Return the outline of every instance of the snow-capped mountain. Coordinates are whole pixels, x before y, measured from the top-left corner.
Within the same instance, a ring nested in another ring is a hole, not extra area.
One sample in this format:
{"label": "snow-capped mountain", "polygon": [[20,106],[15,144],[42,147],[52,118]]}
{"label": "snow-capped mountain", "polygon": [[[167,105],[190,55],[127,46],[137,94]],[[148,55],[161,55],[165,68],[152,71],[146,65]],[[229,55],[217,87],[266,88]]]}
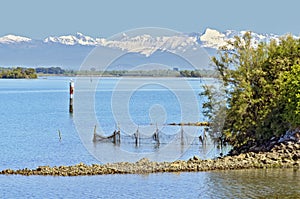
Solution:
{"label": "snow-capped mountain", "polygon": [[139,53],[148,56],[159,50],[164,51],[169,51],[175,53],[179,51],[184,51],[186,48],[191,47],[196,47],[198,44],[196,38],[192,37],[188,37],[184,35],[176,36],[169,36],[153,37],[147,34],[143,34],[145,35],[141,35],[133,37],[129,37],[125,35],[123,35],[124,37],[120,40],[102,40],[102,41],[98,43],[98,45],[113,48],[118,48],[125,51]]}
{"label": "snow-capped mountain", "polygon": [[[194,46],[199,44],[203,47],[215,48],[216,49],[226,44],[226,41],[231,39],[235,36],[242,36],[247,31],[242,31],[228,30],[224,32],[220,32],[213,29],[208,28],[203,32],[205,33],[180,34],[172,36],[165,36],[155,37],[148,34],[145,34],[131,37],[123,33],[122,37],[118,40],[102,38],[93,38],[89,36],[86,36],[79,32],[74,35],[56,36],[50,36],[44,39],[42,43],[53,43],[71,46],[75,45],[92,46],[104,46],[116,48],[133,52],[138,52],[137,48],[138,49],[145,48],[152,49],[152,53],[158,49],[170,50],[181,49],[187,47]],[[11,44],[22,43],[26,42],[29,43],[35,40],[29,38],[13,35],[7,35],[0,38],[0,44]],[[252,32],[252,36],[255,41],[259,42],[264,41],[268,42],[272,39],[277,39],[280,37],[278,35],[270,34],[260,34]]]}
{"label": "snow-capped mountain", "polygon": [[[155,37],[148,34],[144,34],[131,37],[123,33],[121,38],[117,40],[113,39],[97,38],[93,38],[89,36],[85,36],[81,33],[76,33],[75,35],[71,35],[55,37],[55,36],[48,37],[43,41],[46,43],[57,43],[67,45],[74,45],[99,46],[103,46],[113,48],[117,48],[131,52],[137,52],[149,56],[157,50],[167,50],[173,52],[177,50],[183,50],[188,47],[191,48],[195,48],[200,46],[206,48],[212,48],[217,49],[222,46],[226,45],[226,41],[233,39],[236,36],[242,36],[247,32],[245,31],[228,30],[224,32],[220,32],[213,29],[208,28],[202,33],[180,34],[172,36],[165,36]],[[271,34],[260,34],[252,32],[251,34],[253,38],[253,43],[268,42],[272,39],[278,40],[279,35]]]}
{"label": "snow-capped mountain", "polygon": [[[89,52],[95,47],[103,47],[112,49],[116,49],[130,53],[136,53],[146,57],[150,57],[158,52],[183,53],[187,51],[195,51],[200,48],[205,49],[210,55],[214,54],[219,47],[226,45],[226,41],[232,39],[236,36],[242,36],[246,31],[229,30],[222,32],[208,28],[202,33],[179,34],[155,36],[147,34],[128,35],[124,33],[112,38],[94,38],[77,32],[75,35],[53,36],[49,36],[43,40],[39,40],[13,35],[7,35],[0,38],[0,65],[7,65],[24,64],[37,66],[38,65],[51,65],[55,64],[63,66],[68,65],[79,65]],[[267,42],[273,39],[278,40],[280,36],[272,34],[260,34],[252,32],[253,42],[253,46],[260,42]]]}
{"label": "snow-capped mountain", "polygon": [[124,32],[121,38],[117,39],[93,38],[89,36],[85,36],[81,33],[76,33],[76,35],[71,35],[55,37],[54,36],[48,37],[42,41],[45,43],[54,43],[72,46],[73,45],[96,46],[100,46],[112,48],[117,48],[125,51],[139,53],[144,55],[149,56],[158,50],[169,51],[174,52],[177,50],[183,50],[187,47],[194,47],[198,45],[196,37],[190,37],[185,35],[171,36],[152,37],[151,35],[147,34],[140,35],[132,37],[127,36]]}
{"label": "snow-capped mountain", "polygon": [[88,36],[84,36],[82,33],[78,33],[78,31],[75,35],[59,36],[60,37],[51,36],[44,39],[44,43],[58,43],[66,45],[75,45],[79,44],[80,45],[95,46],[98,44],[96,40],[96,39],[93,38]]}
{"label": "snow-capped mountain", "polygon": [[32,40],[32,39],[25,37],[24,37],[13,35],[9,34],[11,35],[5,35],[7,36],[0,37],[0,43],[3,44],[16,44],[26,42],[31,42]]}
{"label": "snow-capped mountain", "polygon": [[[233,40],[234,36],[242,37],[247,31],[228,30],[224,32],[220,32],[209,28],[200,36],[200,40],[203,42],[202,47],[206,47],[213,48],[217,49],[225,45],[226,45],[228,40]],[[255,46],[260,42],[269,42],[272,40],[276,40],[278,41],[280,37],[279,35],[271,34],[260,34],[253,32],[251,32],[252,40],[252,45]]]}
{"label": "snow-capped mountain", "polygon": [[219,32],[219,31],[208,28],[200,37],[200,41],[202,41],[203,45],[202,45],[203,47],[216,48],[216,49],[222,46],[226,45],[226,40],[229,39],[224,33]]}

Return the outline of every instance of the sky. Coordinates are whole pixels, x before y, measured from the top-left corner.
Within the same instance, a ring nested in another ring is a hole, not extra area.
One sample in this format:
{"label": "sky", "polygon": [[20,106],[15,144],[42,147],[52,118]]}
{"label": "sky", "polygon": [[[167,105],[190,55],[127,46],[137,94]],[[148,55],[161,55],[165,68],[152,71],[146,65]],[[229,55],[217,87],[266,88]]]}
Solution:
{"label": "sky", "polygon": [[238,30],[249,30],[260,33],[269,33],[280,34],[291,33],[299,36],[300,30],[299,11],[300,5],[300,1],[296,0],[251,0],[246,1],[236,0],[208,0],[204,1],[200,0],[105,0],[86,0],[82,1],[76,0],[1,0],[0,11],[0,36],[12,34],[29,37],[36,39],[43,39],[49,36],[58,36],[72,34],[79,32],[94,37],[109,37],[115,34],[135,28],[150,27],[156,27],[167,28],[182,32],[204,32],[205,28],[210,28],[222,31],[231,29]]}

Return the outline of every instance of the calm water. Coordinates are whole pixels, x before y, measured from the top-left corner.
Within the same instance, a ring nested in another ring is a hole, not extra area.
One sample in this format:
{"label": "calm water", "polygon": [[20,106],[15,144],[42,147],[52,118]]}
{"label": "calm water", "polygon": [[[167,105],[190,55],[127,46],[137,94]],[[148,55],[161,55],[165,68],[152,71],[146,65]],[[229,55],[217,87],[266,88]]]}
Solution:
{"label": "calm water", "polygon": [[[34,168],[41,165],[70,165],[82,162],[88,164],[106,162],[100,157],[107,157],[107,152],[103,153],[103,146],[107,149],[116,149],[135,154],[143,155],[156,152],[157,148],[154,143],[142,140],[140,146],[136,147],[131,136],[138,127],[141,133],[148,135],[156,129],[156,123],[161,133],[161,144],[159,149],[164,148],[170,140],[177,142],[175,132],[180,132],[180,127],[171,127],[163,124],[174,122],[204,120],[200,114],[197,118],[187,118],[182,111],[193,112],[195,100],[181,100],[180,96],[188,96],[191,92],[182,87],[183,81],[188,83],[193,90],[196,101],[200,105],[202,101],[198,95],[201,90],[199,79],[160,79],[160,84],[154,83],[158,80],[147,80],[149,84],[144,84],[141,79],[127,79],[123,87],[117,87],[121,80],[117,78],[108,78],[101,80],[94,93],[95,99],[95,112],[98,122],[98,131],[109,135],[116,127],[117,122],[122,130],[123,141],[120,146],[115,146],[110,143],[100,143],[92,144],[91,140],[94,126],[87,122],[83,125],[87,130],[85,135],[77,133],[74,120],[82,109],[75,111],[73,117],[68,114],[68,90],[69,78],[50,77],[46,79],[28,80],[0,80],[0,146],[1,150],[0,159],[0,170],[7,169]],[[49,197],[54,198],[69,198],[74,197],[87,198],[142,198],[146,197],[157,198],[173,197],[178,198],[245,198],[270,197],[295,196],[299,195],[299,171],[289,170],[255,170],[248,171],[208,172],[172,174],[130,175],[115,175],[63,178],[59,177],[26,176],[0,176],[0,198],[28,198],[32,197],[41,198]],[[195,155],[205,158],[215,157],[222,151],[209,144],[205,148],[195,139],[188,141],[189,128],[185,127],[184,141],[189,143],[186,147],[171,148],[177,158],[187,159]],[[203,129],[197,128],[192,138],[203,135]],[[130,95],[128,103],[125,99],[132,87],[139,86]],[[128,112],[124,111],[124,100]],[[169,85],[175,85],[170,89],[165,88]],[[59,140],[58,130],[63,138]],[[91,79],[84,79],[91,82],[96,81]],[[83,107],[88,104],[82,103]]]}
{"label": "calm water", "polygon": [[0,193],[1,198],[206,198],[299,198],[300,192],[300,172],[288,169],[285,170],[275,169],[273,170],[249,170],[227,171],[209,172],[187,173],[172,174],[172,173],[141,175],[116,175],[94,176],[71,177],[17,176],[0,176]]}

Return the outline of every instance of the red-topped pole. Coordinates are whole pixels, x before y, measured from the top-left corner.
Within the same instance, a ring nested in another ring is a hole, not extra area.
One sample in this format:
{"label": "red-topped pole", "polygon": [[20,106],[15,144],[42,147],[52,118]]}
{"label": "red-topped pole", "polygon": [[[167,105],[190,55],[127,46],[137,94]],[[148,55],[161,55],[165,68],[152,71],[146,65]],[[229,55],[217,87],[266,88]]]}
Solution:
{"label": "red-topped pole", "polygon": [[71,78],[70,85],[70,89],[69,87],[70,91],[70,96],[69,109],[69,113],[73,113],[73,99],[74,87],[74,83],[72,79]]}

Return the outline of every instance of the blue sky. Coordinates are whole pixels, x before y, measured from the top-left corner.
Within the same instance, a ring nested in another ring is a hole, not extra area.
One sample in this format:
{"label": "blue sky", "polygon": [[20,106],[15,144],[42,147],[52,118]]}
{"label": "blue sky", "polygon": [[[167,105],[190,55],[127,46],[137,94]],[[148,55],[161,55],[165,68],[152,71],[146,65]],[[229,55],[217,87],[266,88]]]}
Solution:
{"label": "blue sky", "polygon": [[0,31],[0,36],[8,34],[13,34],[31,37],[37,39],[42,39],[50,35],[59,35],[72,34],[79,32],[95,37],[108,37],[114,34],[134,28],[149,27],[157,27],[168,28],[184,32],[202,32],[208,27],[223,31],[228,29],[243,30],[251,30],[260,33],[271,33],[280,34],[291,33],[299,35],[300,31],[299,11],[300,5],[300,1],[294,0],[280,0],[276,1],[266,0],[255,0],[247,1],[229,0],[225,1],[219,0],[209,0],[205,1],[197,0],[131,0],[86,0],[82,1],[70,0],[1,0],[0,22],[1,26]]}

